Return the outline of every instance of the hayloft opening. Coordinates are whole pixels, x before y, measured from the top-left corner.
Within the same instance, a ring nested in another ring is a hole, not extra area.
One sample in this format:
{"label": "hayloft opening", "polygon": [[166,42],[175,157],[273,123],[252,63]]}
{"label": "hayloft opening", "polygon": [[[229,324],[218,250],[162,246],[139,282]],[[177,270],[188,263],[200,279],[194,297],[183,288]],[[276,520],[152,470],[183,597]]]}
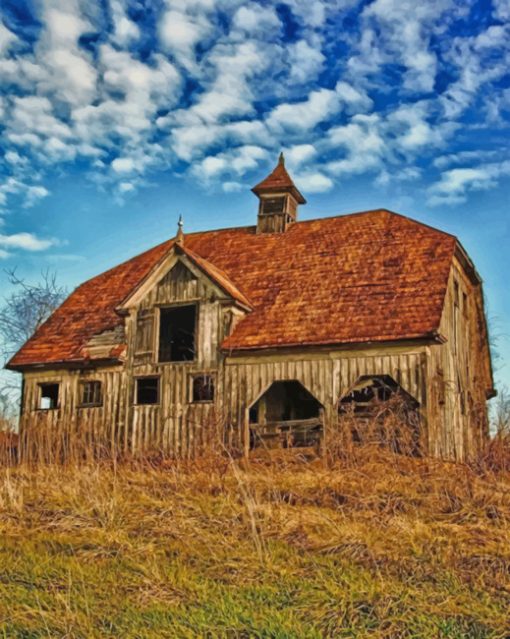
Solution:
{"label": "hayloft opening", "polygon": [[39,409],[46,410],[58,408],[59,404],[59,391],[60,383],[44,383],[40,385],[40,394]]}
{"label": "hayloft opening", "polygon": [[191,361],[195,359],[196,339],[196,328],[197,310],[196,305],[185,305],[187,306],[170,307],[160,309],[159,362],[174,362]]}
{"label": "hayloft opening", "polygon": [[378,376],[363,376],[359,378],[354,386],[340,400],[338,409],[340,426],[344,426],[344,432],[349,430],[353,443],[358,444],[375,444],[388,447],[395,452],[415,455],[419,453],[420,422],[419,409],[419,402],[406,391],[388,374]]}
{"label": "hayloft opening", "polygon": [[252,447],[263,445],[269,448],[314,446],[319,443],[323,428],[322,405],[299,381],[294,380],[274,382],[265,392],[250,408],[249,413],[251,440]]}

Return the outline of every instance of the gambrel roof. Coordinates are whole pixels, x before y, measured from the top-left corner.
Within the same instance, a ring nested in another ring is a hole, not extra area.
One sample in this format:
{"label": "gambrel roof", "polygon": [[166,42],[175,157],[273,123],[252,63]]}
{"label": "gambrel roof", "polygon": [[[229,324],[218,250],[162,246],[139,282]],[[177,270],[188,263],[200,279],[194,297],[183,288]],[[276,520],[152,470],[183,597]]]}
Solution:
{"label": "gambrel roof", "polygon": [[[254,226],[186,234],[184,249],[200,268],[217,281],[228,296],[241,300],[248,311],[221,345],[227,352],[310,345],[314,346],[390,341],[437,337],[452,260],[458,243],[455,237],[387,210],[375,210],[356,214],[298,222],[283,233],[257,233]],[[174,247],[174,240],[169,240],[80,285],[11,360],[8,367],[15,369],[38,364],[79,363],[83,361],[86,343],[94,336],[121,327],[125,319],[119,312],[119,306]],[[117,346],[113,358],[122,350]]]}

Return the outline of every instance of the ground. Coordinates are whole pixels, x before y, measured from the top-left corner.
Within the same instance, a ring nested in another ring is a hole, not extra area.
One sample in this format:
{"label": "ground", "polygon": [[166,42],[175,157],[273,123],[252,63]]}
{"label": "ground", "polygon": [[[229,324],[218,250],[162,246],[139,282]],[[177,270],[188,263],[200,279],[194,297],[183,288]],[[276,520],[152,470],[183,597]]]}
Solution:
{"label": "ground", "polygon": [[510,636],[510,476],[459,465],[374,455],[348,463],[262,462],[246,465],[221,457],[187,467],[180,465],[98,465],[2,469],[0,483],[0,627],[5,638],[60,637],[263,637],[272,638],[355,637],[477,638]]}

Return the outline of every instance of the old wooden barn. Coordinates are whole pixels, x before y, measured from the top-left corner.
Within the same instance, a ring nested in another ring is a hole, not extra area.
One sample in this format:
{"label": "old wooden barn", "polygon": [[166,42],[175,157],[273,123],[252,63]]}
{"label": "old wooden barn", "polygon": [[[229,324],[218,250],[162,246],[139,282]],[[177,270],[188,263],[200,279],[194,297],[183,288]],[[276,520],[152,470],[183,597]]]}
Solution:
{"label": "old wooden barn", "polygon": [[158,451],[185,457],[204,452],[217,438],[247,455],[256,446],[327,446],[348,415],[352,439],[360,440],[364,425],[387,414],[385,407],[398,398],[406,416],[403,423],[417,452],[461,460],[474,453],[488,435],[486,400],[494,394],[481,280],[458,238],[385,209],[299,222],[297,209],[306,202],[288,174],[282,155],[273,173],[252,189],[259,201],[257,223],[253,226],[184,234],[181,225],[175,237],[80,285],[9,362],[8,367],[24,374],[20,435],[27,448],[43,432],[65,439],[79,434],[95,445],[118,451]]}

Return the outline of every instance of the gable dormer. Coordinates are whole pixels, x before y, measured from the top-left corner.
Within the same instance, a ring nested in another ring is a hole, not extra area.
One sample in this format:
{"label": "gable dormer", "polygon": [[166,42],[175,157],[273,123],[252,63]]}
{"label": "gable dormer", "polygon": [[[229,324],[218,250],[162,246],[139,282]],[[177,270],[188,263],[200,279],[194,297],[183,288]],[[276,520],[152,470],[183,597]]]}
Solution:
{"label": "gable dormer", "polygon": [[296,221],[298,205],[307,203],[305,199],[299,191],[285,168],[285,163],[283,153],[281,153],[277,165],[270,175],[252,189],[259,199],[259,207],[257,223],[257,233],[278,233],[285,232],[290,225]]}

